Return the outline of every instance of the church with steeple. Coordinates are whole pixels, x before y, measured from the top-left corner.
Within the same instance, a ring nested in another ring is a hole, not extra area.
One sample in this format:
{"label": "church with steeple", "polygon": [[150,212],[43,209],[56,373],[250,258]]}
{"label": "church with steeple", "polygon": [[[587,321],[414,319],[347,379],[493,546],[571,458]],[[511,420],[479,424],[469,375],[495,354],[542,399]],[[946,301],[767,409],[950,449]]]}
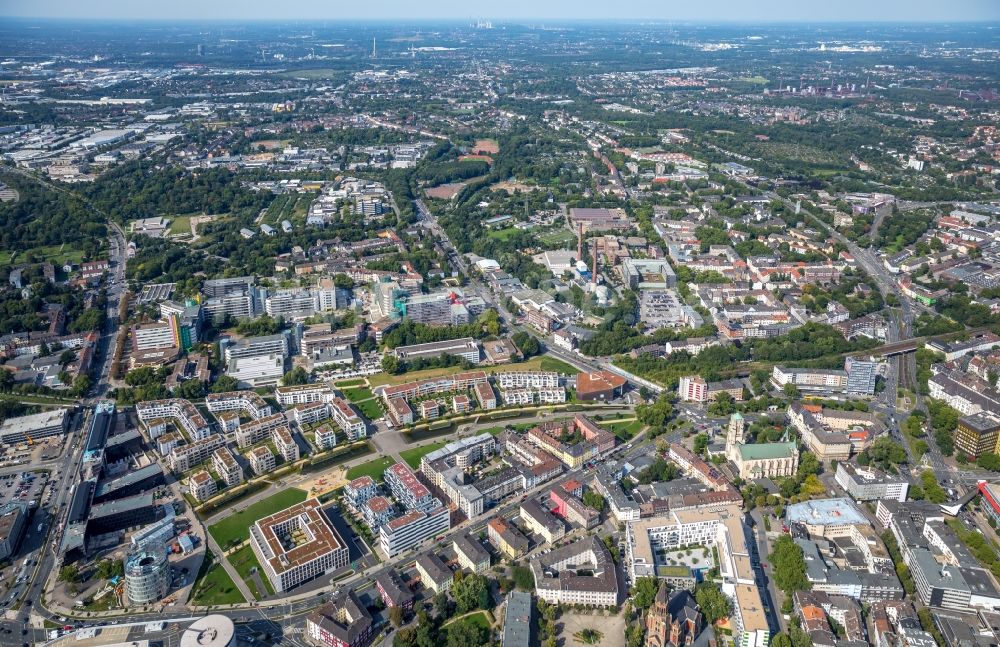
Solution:
{"label": "church with steeple", "polygon": [[736,466],[739,477],[743,479],[786,477],[795,475],[798,466],[799,456],[798,443],[791,441],[747,444],[745,441],[746,429],[745,419],[738,411],[731,415],[727,430],[725,452],[726,458]]}
{"label": "church with steeple", "polygon": [[666,583],[662,582],[646,617],[646,647],[687,647],[693,644],[702,629],[702,616],[690,591],[682,590],[670,594]]}

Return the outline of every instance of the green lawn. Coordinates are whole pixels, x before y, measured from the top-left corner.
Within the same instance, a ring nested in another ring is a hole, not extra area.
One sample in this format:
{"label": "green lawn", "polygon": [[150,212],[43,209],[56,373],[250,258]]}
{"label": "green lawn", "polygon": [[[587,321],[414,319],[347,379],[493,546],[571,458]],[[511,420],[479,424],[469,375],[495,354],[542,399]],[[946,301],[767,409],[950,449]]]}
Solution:
{"label": "green lawn", "polygon": [[261,569],[260,564],[250,545],[246,545],[237,551],[227,556],[230,563],[237,571],[258,600],[262,599],[264,596],[256,584],[255,578],[252,577],[251,572],[255,567],[259,575],[261,580],[264,584],[267,595],[273,595],[274,593],[272,585]]}
{"label": "green lawn", "polygon": [[342,389],[344,396],[349,400],[354,403],[373,398],[373,392],[368,387],[356,387],[354,388],[348,388]]}
{"label": "green lawn", "polygon": [[[554,371],[571,375],[577,375],[580,371],[578,369],[567,363],[554,357],[548,356],[542,356],[539,362],[540,370],[547,371]],[[517,370],[521,370],[519,366],[517,366]]]}
{"label": "green lawn", "polygon": [[384,416],[383,411],[376,399],[369,399],[354,404],[357,408],[364,416],[370,420],[375,420]]}
{"label": "green lawn", "polygon": [[56,266],[57,270],[65,263],[79,264],[83,258],[83,252],[70,245],[57,245],[45,247],[39,247],[17,252],[6,252],[0,253],[0,267],[29,262],[29,255],[34,260],[30,262],[49,262]]}
{"label": "green lawn", "polygon": [[413,469],[418,469],[423,456],[444,446],[447,441],[440,441],[419,447],[401,451],[400,455],[407,464]]}
{"label": "green lawn", "polygon": [[442,626],[444,636],[441,638],[446,638],[448,629],[459,624],[466,623],[481,626],[485,631],[490,631],[491,623],[485,611],[478,611],[449,622]]}
{"label": "green lawn", "polygon": [[625,441],[629,440],[642,430],[644,425],[641,421],[636,420],[618,422],[614,421],[600,423],[600,426],[614,433],[620,440]]}
{"label": "green lawn", "polygon": [[211,558],[206,558],[195,582],[192,589],[193,592],[189,603],[196,606],[207,606],[244,603],[246,601],[223,567]]}
{"label": "green lawn", "polygon": [[337,388],[341,388],[361,385],[365,383],[365,380],[362,378],[352,378],[334,382],[334,386]]}
{"label": "green lawn", "polygon": [[538,235],[538,240],[548,246],[560,245],[564,245],[575,241],[576,239],[572,232],[562,229],[557,230]]}
{"label": "green lawn", "polygon": [[[520,363],[481,367],[477,367],[489,374],[510,371],[524,371],[541,370],[562,372],[571,375],[577,375],[580,371],[574,367],[554,357],[545,355],[533,357]],[[446,368],[435,368],[409,372],[397,375],[385,373],[376,374],[369,377],[369,382],[372,386],[393,385],[437,377],[462,372],[461,367],[448,367]]]}
{"label": "green lawn", "polygon": [[287,488],[270,497],[257,502],[241,510],[234,511],[225,519],[210,526],[209,531],[218,544],[224,548],[234,542],[244,541],[249,538],[249,526],[258,520],[269,515],[301,502],[307,498],[307,492],[296,488]]}
{"label": "green lawn", "polygon": [[370,476],[377,481],[382,481],[384,471],[395,462],[390,457],[380,457],[348,469],[345,476],[350,480],[366,475]]}
{"label": "green lawn", "polygon": [[491,230],[488,234],[489,238],[502,241],[506,241],[515,235],[519,230],[512,227],[507,229],[497,230]]}
{"label": "green lawn", "polygon": [[171,235],[191,235],[191,216],[176,216],[171,219],[169,230]]}

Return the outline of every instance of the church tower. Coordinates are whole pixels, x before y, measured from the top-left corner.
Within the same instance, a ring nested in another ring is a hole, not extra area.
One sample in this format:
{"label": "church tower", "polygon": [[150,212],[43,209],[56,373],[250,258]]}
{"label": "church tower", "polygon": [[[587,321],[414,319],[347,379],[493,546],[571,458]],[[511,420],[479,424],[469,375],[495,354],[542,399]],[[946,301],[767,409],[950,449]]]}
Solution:
{"label": "church tower", "polygon": [[727,429],[726,446],[726,455],[729,460],[736,462],[735,456],[737,451],[737,445],[745,444],[745,421],[743,417],[738,411],[731,415]]}

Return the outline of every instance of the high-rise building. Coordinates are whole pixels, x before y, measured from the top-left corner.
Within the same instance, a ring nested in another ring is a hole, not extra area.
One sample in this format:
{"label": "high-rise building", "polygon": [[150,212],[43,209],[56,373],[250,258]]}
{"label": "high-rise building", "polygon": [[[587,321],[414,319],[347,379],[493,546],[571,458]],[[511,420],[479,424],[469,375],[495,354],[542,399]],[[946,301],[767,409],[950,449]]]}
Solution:
{"label": "high-rise building", "polygon": [[873,361],[861,360],[852,357],[848,357],[845,362],[845,369],[847,372],[847,385],[846,390],[847,394],[862,395],[873,395],[875,392],[876,381],[878,373],[878,363]]}

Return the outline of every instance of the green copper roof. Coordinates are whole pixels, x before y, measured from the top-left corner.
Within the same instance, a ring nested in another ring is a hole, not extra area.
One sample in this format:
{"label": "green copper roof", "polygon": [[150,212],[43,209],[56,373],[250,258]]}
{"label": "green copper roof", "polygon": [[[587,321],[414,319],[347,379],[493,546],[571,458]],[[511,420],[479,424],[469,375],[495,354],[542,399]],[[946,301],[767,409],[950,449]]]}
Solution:
{"label": "green copper roof", "polygon": [[787,458],[795,454],[797,447],[796,443],[792,442],[775,442],[777,443],[753,444],[738,444],[737,448],[743,460],[757,460]]}

